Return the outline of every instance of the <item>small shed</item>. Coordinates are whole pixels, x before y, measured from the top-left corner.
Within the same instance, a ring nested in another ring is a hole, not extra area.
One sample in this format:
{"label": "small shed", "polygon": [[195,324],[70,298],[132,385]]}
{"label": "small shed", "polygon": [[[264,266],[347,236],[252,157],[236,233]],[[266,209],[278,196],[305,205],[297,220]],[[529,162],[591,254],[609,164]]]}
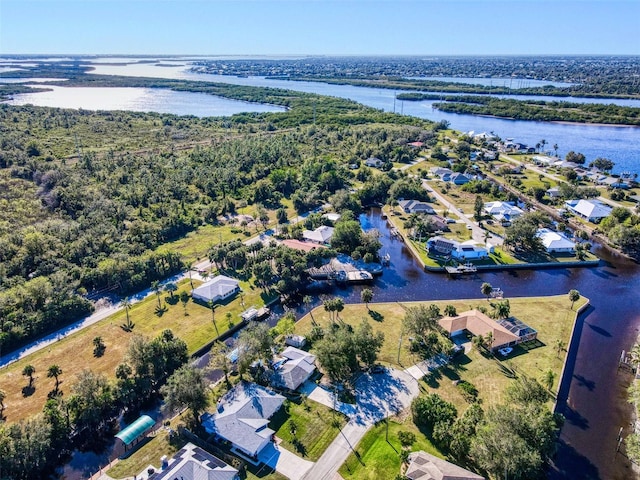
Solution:
{"label": "small shed", "polygon": [[124,446],[125,453],[130,448],[134,446],[141,441],[156,423],[152,418],[147,415],[143,415],[114,436],[121,441]]}

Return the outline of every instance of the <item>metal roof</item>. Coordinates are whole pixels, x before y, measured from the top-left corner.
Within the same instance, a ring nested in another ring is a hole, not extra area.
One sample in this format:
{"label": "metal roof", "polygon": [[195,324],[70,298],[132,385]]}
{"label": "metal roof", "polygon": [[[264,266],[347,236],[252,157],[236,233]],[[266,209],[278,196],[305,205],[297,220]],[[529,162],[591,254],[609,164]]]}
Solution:
{"label": "metal roof", "polygon": [[148,429],[154,425],[155,425],[155,421],[147,415],[141,415],[138,419],[116,434],[116,438],[119,438],[125,445],[129,445]]}

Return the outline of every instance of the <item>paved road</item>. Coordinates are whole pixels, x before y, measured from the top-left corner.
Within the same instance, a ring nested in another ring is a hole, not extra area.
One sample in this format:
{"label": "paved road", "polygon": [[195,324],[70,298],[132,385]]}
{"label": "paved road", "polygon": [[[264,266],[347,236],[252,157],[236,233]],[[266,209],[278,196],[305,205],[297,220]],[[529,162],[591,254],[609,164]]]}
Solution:
{"label": "paved road", "polygon": [[[489,243],[495,246],[503,244],[503,239],[496,235],[481,228],[477,225],[463,212],[438,192],[424,179],[422,182],[423,187],[441,203],[448,211],[453,213],[460,218],[461,222],[466,224],[467,228],[471,231],[473,240],[481,244]],[[485,237],[487,233],[489,233],[489,238]]]}

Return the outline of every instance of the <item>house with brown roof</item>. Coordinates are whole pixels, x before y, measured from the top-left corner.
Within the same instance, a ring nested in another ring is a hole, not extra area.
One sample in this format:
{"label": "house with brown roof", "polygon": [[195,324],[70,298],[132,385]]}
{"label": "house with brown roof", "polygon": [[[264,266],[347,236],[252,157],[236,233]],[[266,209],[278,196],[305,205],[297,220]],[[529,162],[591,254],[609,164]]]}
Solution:
{"label": "house with brown roof", "polygon": [[483,477],[463,468],[427,453],[423,451],[419,451],[409,454],[409,465],[405,474],[406,477],[412,480],[485,480]]}
{"label": "house with brown roof", "polygon": [[[492,319],[485,314],[478,310],[471,310],[462,313],[455,317],[445,317],[439,320],[440,325],[451,337],[460,333],[466,330],[473,335],[486,337],[491,332],[493,340],[490,349],[493,351],[508,346],[512,346],[525,341],[534,339],[536,334],[535,330],[525,326],[528,330],[521,328],[522,323],[518,322],[519,328],[515,331],[509,328],[509,324],[504,321],[498,322]],[[522,336],[518,333],[523,332]]]}

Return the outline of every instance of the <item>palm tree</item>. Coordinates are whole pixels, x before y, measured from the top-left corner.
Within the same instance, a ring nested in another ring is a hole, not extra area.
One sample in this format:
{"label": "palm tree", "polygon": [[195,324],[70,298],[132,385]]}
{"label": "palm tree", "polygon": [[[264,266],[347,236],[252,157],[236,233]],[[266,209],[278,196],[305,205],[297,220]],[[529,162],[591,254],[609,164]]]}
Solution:
{"label": "palm tree", "polygon": [[493,289],[492,285],[490,283],[486,282],[484,282],[481,286],[481,293],[487,297],[487,301],[488,300]]}
{"label": "palm tree", "polygon": [[304,303],[307,309],[309,309],[309,312],[313,323],[315,321],[313,317],[313,314],[311,310],[310,309],[311,304],[313,303],[313,298],[309,295],[305,295],[303,299],[303,303]]}
{"label": "palm tree", "polygon": [[125,309],[126,317],[126,322],[124,326],[125,330],[129,331],[133,329],[133,325],[130,319],[129,311],[131,307],[131,303],[128,296],[121,300],[120,306]]}
{"label": "palm tree", "polygon": [[457,314],[456,308],[452,305],[448,304],[450,305],[446,305],[444,309],[444,314],[447,316],[451,317],[455,317]]}
{"label": "palm tree", "polygon": [[160,282],[156,280],[151,283],[151,287],[154,291],[156,295],[158,303],[158,309],[162,308],[161,307],[160,292],[161,291],[160,286]]}
{"label": "palm tree", "polygon": [[33,376],[36,370],[34,366],[30,364],[28,364],[23,368],[22,375],[30,377],[29,378],[29,387],[31,387],[33,383]]}
{"label": "palm tree", "polygon": [[545,139],[541,139],[543,140],[540,140],[540,144],[543,151],[544,150],[544,146],[548,143]]}
{"label": "palm tree", "polygon": [[494,313],[496,318],[503,319],[507,319],[510,315],[510,305],[508,300],[506,300],[501,302],[497,302],[492,305],[494,309]]}
{"label": "palm tree", "polygon": [[544,374],[542,379],[543,383],[543,384],[547,389],[551,391],[552,388],[555,380],[556,374],[551,370],[547,370]]}
{"label": "palm tree", "polygon": [[558,155],[558,149],[559,147],[557,143],[556,142],[553,146],[554,151],[556,158]]}
{"label": "palm tree", "polygon": [[361,291],[361,301],[366,304],[367,308],[368,311],[369,309],[369,304],[372,300],[374,295],[371,289],[367,288],[366,288]]}
{"label": "palm tree", "polygon": [[473,337],[472,342],[475,347],[479,350],[481,350],[485,348],[485,338],[481,335],[477,335]]}
{"label": "palm tree", "polygon": [[573,309],[573,307],[576,301],[578,301],[580,298],[580,294],[578,290],[572,289],[569,293],[569,299],[571,302],[571,309]]}
{"label": "palm tree", "polygon": [[485,342],[487,349],[491,352],[493,348],[494,339],[493,332],[488,332],[485,336]]}
{"label": "palm tree", "polygon": [[565,348],[565,344],[563,340],[557,339],[555,343],[555,348],[557,353],[557,357],[559,357],[561,350],[562,352]]}
{"label": "palm tree", "polygon": [[47,377],[50,378],[55,378],[55,390],[57,394],[59,386],[60,381],[59,380],[59,376],[63,373],[61,368],[58,365],[54,364],[49,367],[47,373]]}
{"label": "palm tree", "polygon": [[216,337],[218,338],[219,337],[219,333],[215,318],[215,312],[216,308],[220,305],[216,305],[211,299],[208,303],[209,308],[211,309],[212,315],[212,320],[216,333]]}
{"label": "palm tree", "polygon": [[177,286],[174,282],[169,282],[164,286],[164,290],[168,292],[169,292],[171,298],[173,301],[174,296],[174,292],[177,291],[178,287]]}

